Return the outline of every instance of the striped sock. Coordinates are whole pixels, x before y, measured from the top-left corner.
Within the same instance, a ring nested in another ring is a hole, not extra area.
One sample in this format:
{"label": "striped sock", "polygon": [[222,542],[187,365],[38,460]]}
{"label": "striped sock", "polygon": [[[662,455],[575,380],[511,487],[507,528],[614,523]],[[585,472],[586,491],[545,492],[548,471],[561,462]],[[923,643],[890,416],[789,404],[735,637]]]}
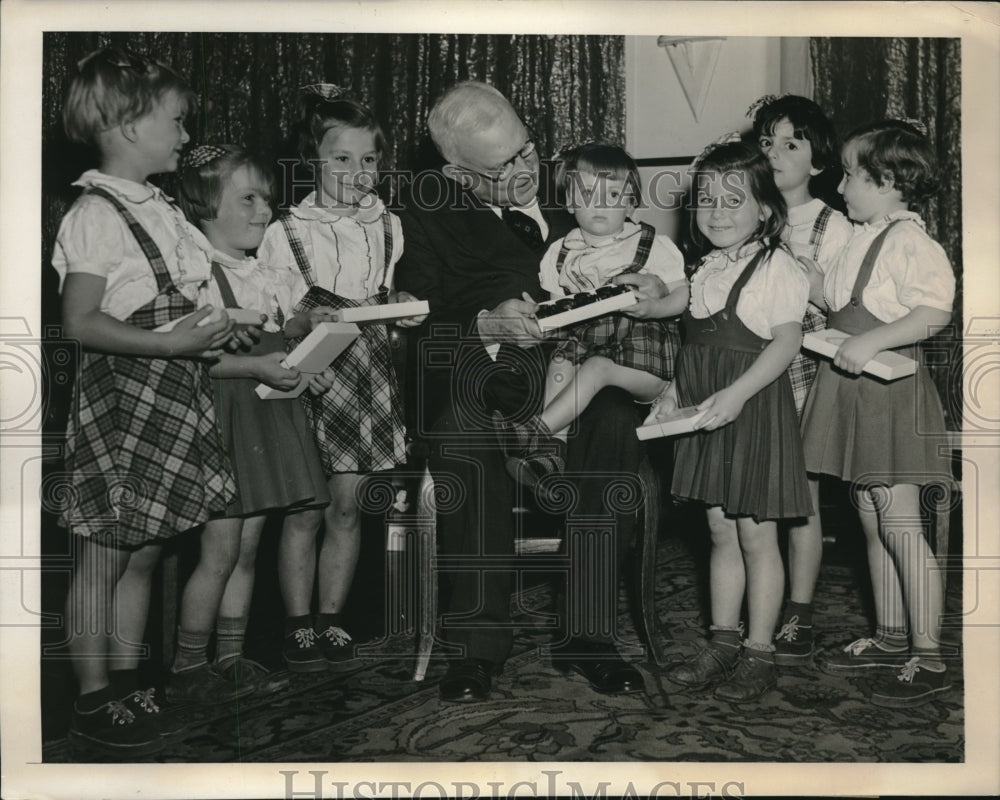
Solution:
{"label": "striped sock", "polygon": [[247,616],[233,617],[220,616],[217,620],[216,627],[216,652],[215,663],[220,666],[241,656],[243,652],[248,618]]}
{"label": "striped sock", "polygon": [[211,633],[193,632],[178,628],[177,643],[177,650],[172,668],[172,672],[178,672],[207,663],[207,651]]}

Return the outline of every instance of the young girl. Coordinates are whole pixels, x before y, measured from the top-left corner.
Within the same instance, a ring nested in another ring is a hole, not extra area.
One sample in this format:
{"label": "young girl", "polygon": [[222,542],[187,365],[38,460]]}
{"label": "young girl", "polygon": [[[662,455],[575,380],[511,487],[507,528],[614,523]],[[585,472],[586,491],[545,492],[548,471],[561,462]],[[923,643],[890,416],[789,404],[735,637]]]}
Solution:
{"label": "young girl", "polygon": [[[263,665],[242,656],[252,594],[257,546],[266,520],[265,512],[326,505],[330,501],[318,452],[302,406],[296,399],[261,400],[254,391],[259,381],[280,389],[293,389],[302,378],[298,371],[280,366],[287,352],[281,326],[292,310],[291,297],[298,283],[287,270],[272,270],[245,254],[258,248],[271,217],[270,197],[273,181],[269,168],[240,147],[204,145],[185,155],[180,173],[180,204],[189,220],[200,228],[211,247],[212,279],[201,299],[214,305],[260,311],[267,317],[259,343],[245,355],[224,354],[211,370],[221,433],[234,469],[240,497],[228,506],[225,516],[208,521],[202,530],[200,560],[182,592],[176,656],[166,687],[167,699],[181,703],[219,703],[260,690],[273,691],[287,684],[287,679],[269,675]],[[208,666],[207,650],[213,629],[216,635],[215,667]]]}
{"label": "young girl", "polygon": [[[762,98],[753,120],[755,139],[771,166],[775,182],[788,207],[788,222],[781,236],[794,254],[815,263],[823,274],[853,234],[853,226],[845,217],[821,199],[834,189],[840,177],[839,148],[832,124],[814,102],[804,97],[786,95],[779,98]],[[819,513],[819,489],[817,476],[810,476],[809,485],[814,514],[789,526],[789,598],[782,616],[782,624],[775,638],[775,662],[781,666],[808,661],[813,651],[812,601],[822,557],[822,531]],[[801,349],[792,361],[788,371],[797,413],[801,417],[807,394],[818,368],[818,360]],[[810,303],[803,321],[803,333],[825,329],[825,317],[821,309]]]}
{"label": "young girl", "polygon": [[[68,138],[96,147],[100,167],[83,174],[77,183],[84,191],[61,223],[52,263],[60,275],[64,330],[84,347],[68,431],[65,466],[73,485],[74,503],[65,509],[62,521],[74,536],[74,571],[67,603],[71,655],[80,690],[70,725],[70,740],[127,758],[161,748],[162,718],[151,689],[140,689],[136,670],[147,617],[151,579],[164,540],[222,513],[233,499],[236,485],[220,442],[205,359],[213,359],[232,336],[233,326],[227,315],[201,326],[214,309],[194,309],[199,290],[210,274],[210,265],[181,212],[146,178],[175,170],[187,135],[183,123],[194,94],[170,69],[125,51],[111,48],[95,52],[80,62],[67,94],[62,116]],[[194,311],[167,333],[153,330]]]}
{"label": "young girl", "polygon": [[[774,183],[768,162],[755,147],[737,142],[716,146],[699,162],[692,177],[696,204],[691,232],[696,251],[706,253],[692,277],[690,307],[684,318],[686,341],[678,356],[676,376],[649,417],[651,422],[681,407],[695,406],[704,413],[694,434],[676,440],[673,494],[705,502],[712,541],[710,564],[712,639],[695,657],[667,674],[671,680],[693,688],[718,684],[715,697],[735,702],[754,701],[776,684],[772,639],[782,598],[783,567],[778,547],[775,520],[811,513],[796,414],[786,370],[799,347],[809,285],[801,269],[779,240],[786,223],[785,204]],[[749,616],[748,635],[741,654],[739,620],[745,593]]]}
{"label": "young girl", "polygon": [[676,322],[661,319],[679,315],[687,305],[688,292],[682,255],[668,237],[656,234],[652,226],[628,219],[640,202],[638,167],[628,153],[614,145],[594,143],[581,146],[562,155],[558,180],[566,194],[568,208],[580,226],[550,246],[540,265],[540,284],[554,298],[617,283],[627,283],[629,273],[653,274],[662,280],[670,294],[653,304],[646,303],[634,317],[627,311],[584,322],[558,333],[569,338],[555,353],[548,368],[544,411],[521,424],[496,417],[498,426],[509,435],[502,438],[511,475],[531,486],[551,471],[562,470],[561,458],[547,447],[553,437],[565,438],[566,430],[597,392],[608,386],[622,387],[642,403],[652,402],[671,379],[679,338]]}
{"label": "young girl", "polygon": [[[309,670],[341,665],[353,655],[350,636],[344,629],[341,615],[353,577],[359,551],[361,517],[357,499],[358,484],[364,473],[389,469],[405,462],[404,426],[385,325],[367,325],[359,339],[334,363],[334,385],[323,395],[304,399],[325,468],[332,501],[324,514],[295,515],[284,528],[280,546],[279,577],[287,614],[284,656],[291,669]],[[391,291],[393,270],[403,248],[400,222],[374,193],[378,163],[386,148],[385,136],[370,110],[326,83],[305,88],[305,113],[300,126],[300,153],[315,172],[315,190],[267,230],[258,255],[262,262],[300,274],[308,288],[297,309],[334,320],[336,308],[414,300],[408,293]],[[319,613],[314,621],[309,615],[316,568],[316,536],[323,521],[326,529],[319,557]],[[421,317],[396,323],[405,326],[419,324]]]}
{"label": "young girl", "polygon": [[877,622],[875,638],[861,638],[817,660],[821,669],[839,675],[877,675],[885,669],[899,669],[873,686],[871,701],[891,708],[917,706],[950,689],[950,680],[940,653],[940,617],[943,611],[943,588],[921,519],[920,486],[930,482],[952,483],[948,460],[938,452],[939,437],[946,430],[940,400],[925,366],[912,376],[887,383],[860,373],[865,363],[882,350],[897,349],[914,357],[914,345],[950,321],[955,285],[953,272],[942,248],[926,234],[921,218],[910,209],[937,190],[935,157],[927,138],[910,123],[889,120],[860,129],[849,136],[842,153],[844,176],[840,186],[850,217],[862,225],[822,281],[822,297],[814,284],[813,299],[829,303],[828,326],[848,334],[832,362],[822,362],[802,419],[807,468],[852,482],[866,540]]}

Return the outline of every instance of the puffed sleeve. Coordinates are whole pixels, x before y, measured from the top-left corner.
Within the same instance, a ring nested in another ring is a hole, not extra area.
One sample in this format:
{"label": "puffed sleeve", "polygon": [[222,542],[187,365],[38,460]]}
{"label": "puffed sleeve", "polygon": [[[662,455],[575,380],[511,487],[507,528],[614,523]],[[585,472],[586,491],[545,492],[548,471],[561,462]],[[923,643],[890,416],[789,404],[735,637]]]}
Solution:
{"label": "puffed sleeve", "polygon": [[53,259],[53,264],[60,276],[60,287],[68,272],[82,272],[106,278],[121,265],[123,254],[126,248],[126,235],[130,235],[120,215],[110,204],[97,198],[84,195],[74,205],[62,220],[57,237]]}
{"label": "puffed sleeve", "polygon": [[[307,287],[295,260],[283,226],[280,222],[276,221],[268,226],[257,252],[258,260],[276,272],[283,284],[291,287],[289,297],[293,307],[306,293]],[[283,308],[283,313],[288,311]],[[295,294],[300,290],[301,294]]]}
{"label": "puffed sleeve", "polygon": [[885,263],[895,285],[898,303],[911,310],[919,306],[926,306],[950,313],[953,308],[955,289],[955,278],[953,269],[942,247],[914,223],[900,226],[900,231],[891,231],[884,246]]}
{"label": "puffed sleeve", "polygon": [[772,329],[779,325],[791,322],[801,323],[806,311],[809,292],[809,283],[795,259],[783,249],[779,249],[771,255],[763,272],[763,291],[755,293],[768,326]]}
{"label": "puffed sleeve", "polygon": [[686,279],[683,256],[672,240],[668,236],[660,234],[654,238],[649,257],[640,272],[654,275],[660,278],[666,286]]}
{"label": "puffed sleeve", "polygon": [[826,228],[821,239],[817,262],[821,272],[825,275],[829,270],[838,256],[843,250],[854,234],[854,225],[839,212],[834,211],[827,222]]}
{"label": "puffed sleeve", "polygon": [[539,281],[542,289],[548,293],[550,299],[563,296],[567,293],[559,283],[559,274],[556,266],[559,252],[563,240],[561,239],[549,246],[540,263],[539,270]]}
{"label": "puffed sleeve", "polygon": [[390,211],[389,214],[393,240],[392,243],[392,253],[389,266],[386,277],[386,284],[391,287],[394,287],[395,281],[395,267],[402,255],[404,250],[404,236],[401,222],[398,216]]}

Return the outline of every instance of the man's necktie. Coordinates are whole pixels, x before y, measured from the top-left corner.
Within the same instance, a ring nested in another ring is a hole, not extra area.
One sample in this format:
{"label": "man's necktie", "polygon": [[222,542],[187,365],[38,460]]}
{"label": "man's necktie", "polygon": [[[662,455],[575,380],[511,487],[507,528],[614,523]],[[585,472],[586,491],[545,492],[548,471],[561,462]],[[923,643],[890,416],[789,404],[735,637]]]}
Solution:
{"label": "man's necktie", "polygon": [[511,207],[502,207],[501,212],[502,219],[515,234],[532,250],[540,249],[544,243],[538,223],[528,215]]}

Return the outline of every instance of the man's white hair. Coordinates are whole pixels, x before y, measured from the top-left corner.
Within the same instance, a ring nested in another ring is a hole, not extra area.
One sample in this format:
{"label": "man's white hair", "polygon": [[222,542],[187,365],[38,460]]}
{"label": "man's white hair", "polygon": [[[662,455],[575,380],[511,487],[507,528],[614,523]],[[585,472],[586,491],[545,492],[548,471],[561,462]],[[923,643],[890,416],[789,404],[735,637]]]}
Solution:
{"label": "man's white hair", "polygon": [[434,105],[428,117],[428,126],[431,137],[441,154],[448,162],[455,163],[461,160],[459,153],[460,142],[469,135],[489,128],[507,113],[517,116],[507,99],[495,88],[485,83],[474,81],[463,81],[449,88]]}

